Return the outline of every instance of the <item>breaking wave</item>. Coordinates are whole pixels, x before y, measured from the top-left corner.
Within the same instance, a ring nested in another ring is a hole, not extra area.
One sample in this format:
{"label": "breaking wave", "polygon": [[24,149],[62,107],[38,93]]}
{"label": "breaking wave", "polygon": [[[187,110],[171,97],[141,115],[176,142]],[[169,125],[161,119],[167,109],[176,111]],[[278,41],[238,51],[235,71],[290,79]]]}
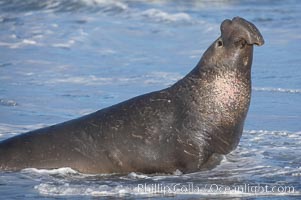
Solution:
{"label": "breaking wave", "polygon": [[253,91],[266,92],[273,92],[288,93],[299,94],[301,93],[301,89],[293,89],[277,88],[261,87],[253,87]]}
{"label": "breaking wave", "polygon": [[5,106],[10,106],[8,107],[12,106],[13,107],[18,105],[18,103],[16,101],[7,99],[0,99],[0,105]]}
{"label": "breaking wave", "polygon": [[186,22],[190,23],[192,20],[192,19],[189,14],[183,13],[178,13],[172,14],[156,9],[149,9],[140,13],[141,15],[142,16],[143,16],[158,22],[182,22],[182,23]]}
{"label": "breaking wave", "polygon": [[[97,12],[113,14],[122,14],[126,17],[134,18],[141,17],[157,22],[169,23],[173,23],[177,22],[182,23],[190,23],[194,21],[189,14],[183,12],[173,13],[169,13],[156,8],[152,8],[144,10],[141,8],[134,7],[130,7],[128,2],[116,0],[45,0],[47,1],[34,0],[22,1],[14,0],[12,1],[6,1],[0,2],[0,10],[10,12],[8,11],[21,12],[27,12],[39,10],[43,11],[52,12]],[[0,22],[8,21],[7,20],[9,18],[0,16]]]}
{"label": "breaking wave", "polygon": [[175,82],[181,78],[182,77],[181,75],[177,73],[155,71],[157,72],[152,72],[141,76],[127,77],[97,77],[93,75],[87,76],[73,77],[69,77],[57,78],[50,80],[46,81],[47,84],[54,84],[69,83],[73,84],[90,85],[112,85],[116,84],[121,85],[132,84],[137,83],[147,85],[151,85],[158,84],[167,86]]}
{"label": "breaking wave", "polygon": [[121,11],[128,9],[127,5],[121,1],[109,0],[47,0],[43,1],[37,0],[33,0],[23,1],[14,0],[10,1],[4,1],[0,2],[1,10],[8,11],[13,11],[26,12],[36,10],[45,10],[58,12],[63,11],[61,12],[66,12],[86,10],[92,10],[97,11],[99,10],[112,11],[116,10]]}

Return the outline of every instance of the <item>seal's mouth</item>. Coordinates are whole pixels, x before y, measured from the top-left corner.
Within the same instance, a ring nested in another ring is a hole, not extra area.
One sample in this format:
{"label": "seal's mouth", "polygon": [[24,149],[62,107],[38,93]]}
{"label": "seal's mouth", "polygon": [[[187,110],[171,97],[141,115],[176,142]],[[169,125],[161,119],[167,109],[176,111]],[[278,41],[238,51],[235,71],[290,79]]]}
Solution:
{"label": "seal's mouth", "polygon": [[225,39],[231,39],[235,41],[244,39],[249,45],[256,45],[260,46],[264,44],[264,40],[261,34],[255,25],[248,21],[242,18],[238,17],[235,17],[231,20],[227,19],[222,22],[221,26],[221,30],[222,38]]}

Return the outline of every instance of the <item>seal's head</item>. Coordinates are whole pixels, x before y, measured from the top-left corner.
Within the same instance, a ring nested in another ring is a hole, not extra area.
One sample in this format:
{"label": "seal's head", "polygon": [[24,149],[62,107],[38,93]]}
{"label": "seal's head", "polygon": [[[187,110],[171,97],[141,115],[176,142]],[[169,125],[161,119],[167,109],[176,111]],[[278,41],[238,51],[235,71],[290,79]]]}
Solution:
{"label": "seal's head", "polygon": [[245,69],[250,70],[252,64],[253,50],[253,46],[256,45],[260,46],[264,44],[264,40],[261,34],[254,24],[240,17],[236,17],[231,20],[227,19],[223,21],[220,28],[221,30],[221,35],[208,49],[204,54],[204,55],[200,63],[204,66],[215,66],[222,67],[220,66],[229,67],[241,67]]}
{"label": "seal's head", "polygon": [[232,21],[228,19],[224,20],[221,25],[222,41],[226,43],[227,45],[227,42],[233,43],[240,46],[242,48],[245,44],[251,45],[255,45],[253,44],[260,46],[264,44],[264,41],[262,36],[257,28],[252,23],[245,20],[245,19],[238,17],[236,17],[232,19]]}

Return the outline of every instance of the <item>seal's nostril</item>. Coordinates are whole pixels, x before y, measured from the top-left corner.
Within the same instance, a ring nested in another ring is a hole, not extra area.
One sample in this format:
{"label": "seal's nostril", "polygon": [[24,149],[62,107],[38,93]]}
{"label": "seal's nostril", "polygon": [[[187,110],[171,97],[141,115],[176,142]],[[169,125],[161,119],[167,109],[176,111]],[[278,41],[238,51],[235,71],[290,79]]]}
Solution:
{"label": "seal's nostril", "polygon": [[222,47],[223,45],[223,43],[220,39],[217,43],[217,44],[218,47]]}
{"label": "seal's nostril", "polygon": [[246,40],[242,39],[240,41],[240,47],[241,49],[245,47],[247,43]]}
{"label": "seal's nostril", "polygon": [[262,46],[265,42],[263,38],[261,37],[257,37],[258,40],[259,41],[255,43],[255,45],[260,46]]}

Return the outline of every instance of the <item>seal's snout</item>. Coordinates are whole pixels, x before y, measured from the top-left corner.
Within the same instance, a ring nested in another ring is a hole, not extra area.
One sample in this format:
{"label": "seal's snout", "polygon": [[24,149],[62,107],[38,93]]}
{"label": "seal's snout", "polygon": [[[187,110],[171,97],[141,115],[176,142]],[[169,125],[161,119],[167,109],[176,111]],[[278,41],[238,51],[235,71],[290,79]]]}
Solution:
{"label": "seal's snout", "polygon": [[261,34],[255,25],[242,18],[238,17],[234,17],[232,20],[232,22],[236,25],[237,23],[237,28],[239,29],[246,34],[244,39],[246,39],[247,43],[250,44],[255,44],[259,46],[263,45],[264,44],[264,40]]}
{"label": "seal's snout", "polygon": [[250,45],[255,45],[253,44],[260,46],[264,44],[264,40],[261,34],[255,25],[248,21],[242,18],[238,17],[235,17],[231,20],[227,19],[223,21],[221,25],[221,29],[222,37],[225,38],[229,39],[231,38],[235,41],[243,39]]}

